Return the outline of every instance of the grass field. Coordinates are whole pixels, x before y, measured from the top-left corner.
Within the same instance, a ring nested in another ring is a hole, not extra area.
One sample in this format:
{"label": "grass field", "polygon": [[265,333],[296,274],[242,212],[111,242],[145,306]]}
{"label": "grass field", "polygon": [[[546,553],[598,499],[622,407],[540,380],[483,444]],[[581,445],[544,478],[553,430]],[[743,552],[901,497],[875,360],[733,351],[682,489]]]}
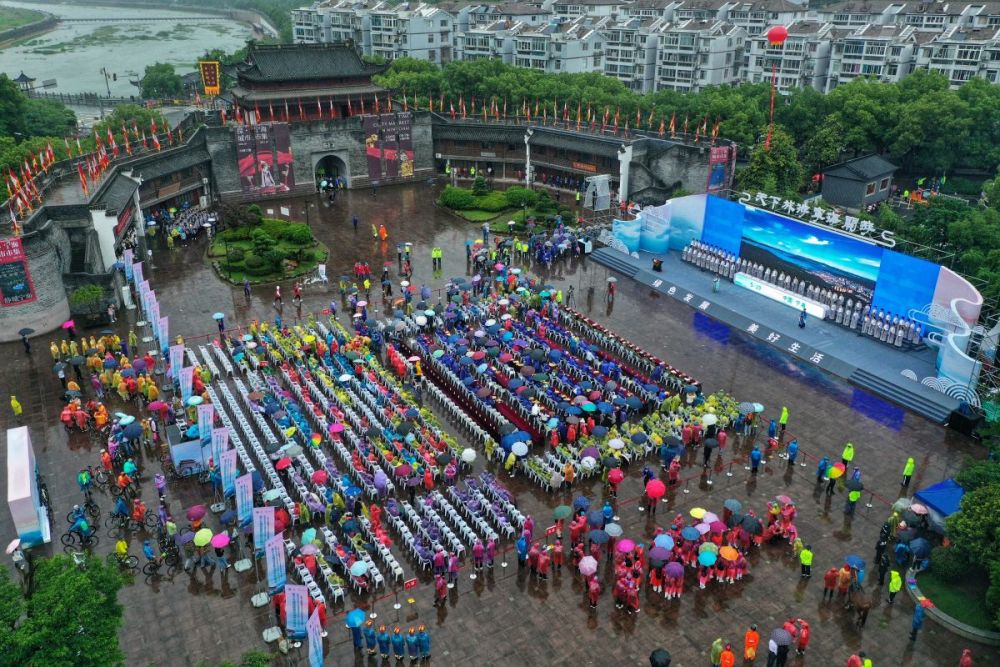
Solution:
{"label": "grass field", "polygon": [[955,583],[945,582],[935,577],[932,570],[919,574],[918,583],[921,592],[928,598],[944,613],[959,621],[977,628],[994,631],[996,630],[986,606],[985,599],[986,586],[983,581],[962,581]]}
{"label": "grass field", "polygon": [[46,16],[41,12],[20,8],[2,6],[0,9],[0,31],[16,28],[26,24],[41,20]]}

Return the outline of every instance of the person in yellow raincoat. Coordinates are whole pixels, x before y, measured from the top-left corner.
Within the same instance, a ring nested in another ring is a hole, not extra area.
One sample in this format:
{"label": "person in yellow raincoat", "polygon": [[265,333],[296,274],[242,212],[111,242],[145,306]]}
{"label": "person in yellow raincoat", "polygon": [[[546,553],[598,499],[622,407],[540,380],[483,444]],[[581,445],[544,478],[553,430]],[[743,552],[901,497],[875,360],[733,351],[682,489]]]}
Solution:
{"label": "person in yellow raincoat", "polygon": [[124,379],[120,379],[117,385],[117,391],[122,400],[126,402],[129,400],[129,397],[127,385]]}
{"label": "person in yellow raincoat", "polygon": [[10,400],[10,404],[15,418],[19,420],[23,412],[23,408],[17,399],[15,395],[11,395]]}
{"label": "person in yellow raincoat", "polygon": [[138,350],[138,339],[137,335],[134,330],[130,330],[128,337],[128,342],[130,350]]}
{"label": "person in yellow raincoat", "polygon": [[70,356],[79,356],[79,349],[77,341],[74,340],[69,343],[69,350]]}
{"label": "person in yellow raincoat", "polygon": [[61,356],[64,358],[68,357],[70,350],[67,341],[63,339],[60,346]]}
{"label": "person in yellow raincoat", "polygon": [[145,389],[147,381],[144,375],[138,375],[136,379],[137,390],[144,398],[146,395]]}
{"label": "person in yellow raincoat", "polygon": [[54,340],[50,345],[50,352],[52,356],[54,361],[59,361],[61,357],[59,347]]}
{"label": "person in yellow raincoat", "polygon": [[153,402],[159,398],[159,390],[156,385],[155,381],[150,381],[146,383],[146,395],[148,402]]}
{"label": "person in yellow raincoat", "polygon": [[109,416],[106,408],[103,403],[99,403],[97,408],[94,412],[93,417],[96,425],[99,430],[107,424]]}

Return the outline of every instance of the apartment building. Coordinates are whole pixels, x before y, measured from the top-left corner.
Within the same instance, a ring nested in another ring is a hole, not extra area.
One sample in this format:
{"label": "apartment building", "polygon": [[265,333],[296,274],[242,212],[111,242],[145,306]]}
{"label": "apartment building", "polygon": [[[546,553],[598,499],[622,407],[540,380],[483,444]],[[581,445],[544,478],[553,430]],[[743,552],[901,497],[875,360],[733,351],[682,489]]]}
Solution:
{"label": "apartment building", "polygon": [[962,26],[974,28],[1000,27],[1000,2],[929,2],[890,0],[848,0],[810,10],[810,17],[831,22],[838,28],[858,29],[870,24],[908,26],[920,31],[941,32],[952,26]]}
{"label": "apartment building", "polygon": [[574,21],[551,22],[543,26],[529,27],[515,36],[513,46],[513,65],[551,73],[580,73],[596,71],[603,71],[603,39],[601,35],[589,21],[582,17]]}
{"label": "apartment building", "polygon": [[720,20],[706,20],[690,19],[679,23],[666,25],[659,33],[654,89],[659,90],[667,89],[685,92],[696,92],[709,85],[735,84],[739,79],[739,72],[743,59],[743,52],[746,35],[744,29]]}
{"label": "apartment building", "polygon": [[672,18],[674,13],[677,8],[683,5],[684,0],[635,0],[621,7],[618,16],[620,18],[637,18],[642,20],[658,18],[668,20]]}
{"label": "apartment building", "polygon": [[875,77],[884,82],[897,82],[914,69],[916,53],[919,44],[932,36],[927,32],[918,32],[913,26],[883,25],[870,24],[852,31],[840,38],[833,40],[828,71],[827,85],[823,91],[828,92],[838,85],[846,83],[860,77]]}
{"label": "apartment building", "polygon": [[421,4],[410,10],[401,5],[394,8],[386,7],[368,12],[366,18],[370,42],[365,44],[366,54],[391,60],[400,57],[410,57],[443,64],[453,60],[455,33],[454,28],[455,20],[453,15],[435,6]]}
{"label": "apartment building", "polygon": [[756,0],[752,2],[730,2],[723,5],[717,17],[745,30],[748,37],[763,34],[766,30],[775,25],[783,25],[787,26],[798,20],[806,17],[807,11],[803,6],[786,0]]}
{"label": "apartment building", "polygon": [[597,25],[604,40],[604,74],[618,79],[635,92],[646,93],[653,91],[659,38],[659,32],[669,24],[664,18],[626,18],[619,21],[606,20]]}
{"label": "apartment building", "polygon": [[984,28],[967,28],[955,26],[936,36],[918,48],[915,66],[921,68],[942,73],[948,78],[953,88],[977,76],[981,76],[996,84],[1000,67],[1000,27]]}
{"label": "apartment building", "polygon": [[809,86],[821,91],[826,89],[834,27],[831,23],[808,20],[798,20],[788,25],[788,37],[782,45],[770,45],[765,32],[747,39],[746,54],[741,79],[751,83],[774,80],[778,91],[786,92],[796,88]]}
{"label": "apartment building", "polygon": [[456,46],[456,59],[466,61],[497,59],[506,64],[514,64],[514,39],[523,32],[532,27],[524,23],[501,20],[488,25],[471,28],[458,35]]}
{"label": "apartment building", "polygon": [[[362,28],[362,20],[368,9],[365,3],[359,0],[338,0],[334,2],[318,3],[309,8],[292,10],[293,38],[295,43],[313,44],[318,43],[352,43],[360,46],[363,42],[365,34]],[[373,8],[385,5],[387,3],[378,3]]]}
{"label": "apartment building", "polygon": [[623,7],[627,5],[627,0],[557,0],[552,6],[552,12],[556,17],[573,20],[582,17],[590,17],[595,18],[610,17],[619,13]]}

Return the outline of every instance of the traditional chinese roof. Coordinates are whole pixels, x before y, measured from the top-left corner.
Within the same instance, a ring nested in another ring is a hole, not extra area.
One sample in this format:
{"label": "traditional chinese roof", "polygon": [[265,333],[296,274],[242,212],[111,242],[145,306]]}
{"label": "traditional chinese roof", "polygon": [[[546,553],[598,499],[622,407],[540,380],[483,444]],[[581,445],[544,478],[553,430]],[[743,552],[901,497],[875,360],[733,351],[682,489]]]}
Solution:
{"label": "traditional chinese roof", "polygon": [[97,206],[106,208],[110,212],[119,212],[125,208],[130,202],[139,185],[135,180],[121,174],[118,174],[103,190],[93,204]]}
{"label": "traditional chinese roof", "polygon": [[834,165],[824,170],[824,176],[830,176],[847,180],[867,182],[879,177],[893,174],[898,167],[877,155],[874,154],[857,158]]}
{"label": "traditional chinese roof", "polygon": [[174,153],[158,159],[154,159],[135,167],[134,171],[145,181],[169,174],[200,164],[211,162],[211,157],[205,149],[200,147],[187,150],[179,154]]}
{"label": "traditional chinese roof", "polygon": [[238,77],[241,81],[256,82],[281,82],[327,80],[366,77],[381,73],[386,66],[364,63],[354,48],[339,44],[287,44],[283,45],[252,46],[247,54],[246,61],[238,66]]}
{"label": "traditional chinese roof", "polygon": [[36,80],[36,79],[27,76],[22,70],[17,78],[12,80],[16,83],[23,84],[30,83]]}

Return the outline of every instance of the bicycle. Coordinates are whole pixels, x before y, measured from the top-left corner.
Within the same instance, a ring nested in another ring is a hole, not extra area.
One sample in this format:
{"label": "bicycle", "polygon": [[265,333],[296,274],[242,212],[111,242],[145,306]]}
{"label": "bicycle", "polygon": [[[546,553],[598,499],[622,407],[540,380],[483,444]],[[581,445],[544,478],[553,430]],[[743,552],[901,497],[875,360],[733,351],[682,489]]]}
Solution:
{"label": "bicycle", "polygon": [[64,548],[64,552],[69,553],[76,551],[89,550],[93,549],[99,542],[99,537],[94,533],[85,537],[76,532],[68,532],[62,535],[61,541]]}
{"label": "bicycle", "polygon": [[129,571],[133,576],[138,573],[138,558],[130,554],[124,556],[120,556],[116,553],[113,552],[107,556],[106,561],[109,566]]}
{"label": "bicycle", "polygon": [[127,533],[133,533],[138,532],[144,528],[144,524],[135,521],[129,516],[123,516],[115,512],[105,520],[105,526],[108,530],[111,537],[120,537]]}
{"label": "bicycle", "polygon": [[[82,506],[86,514],[96,522],[100,521],[101,515],[101,510],[95,501],[88,497],[85,500]],[[67,515],[67,521],[72,524],[75,520],[75,511],[70,511]]]}
{"label": "bicycle", "polygon": [[112,480],[111,474],[105,469],[101,468],[92,475],[95,485],[103,489],[107,487]]}
{"label": "bicycle", "polygon": [[[158,579],[164,576],[168,578],[172,578],[176,572],[176,566],[169,563],[156,560],[152,560],[143,565],[142,569],[142,573],[146,576],[147,582],[151,579]],[[161,569],[166,564],[166,570],[165,574],[161,574]]]}

